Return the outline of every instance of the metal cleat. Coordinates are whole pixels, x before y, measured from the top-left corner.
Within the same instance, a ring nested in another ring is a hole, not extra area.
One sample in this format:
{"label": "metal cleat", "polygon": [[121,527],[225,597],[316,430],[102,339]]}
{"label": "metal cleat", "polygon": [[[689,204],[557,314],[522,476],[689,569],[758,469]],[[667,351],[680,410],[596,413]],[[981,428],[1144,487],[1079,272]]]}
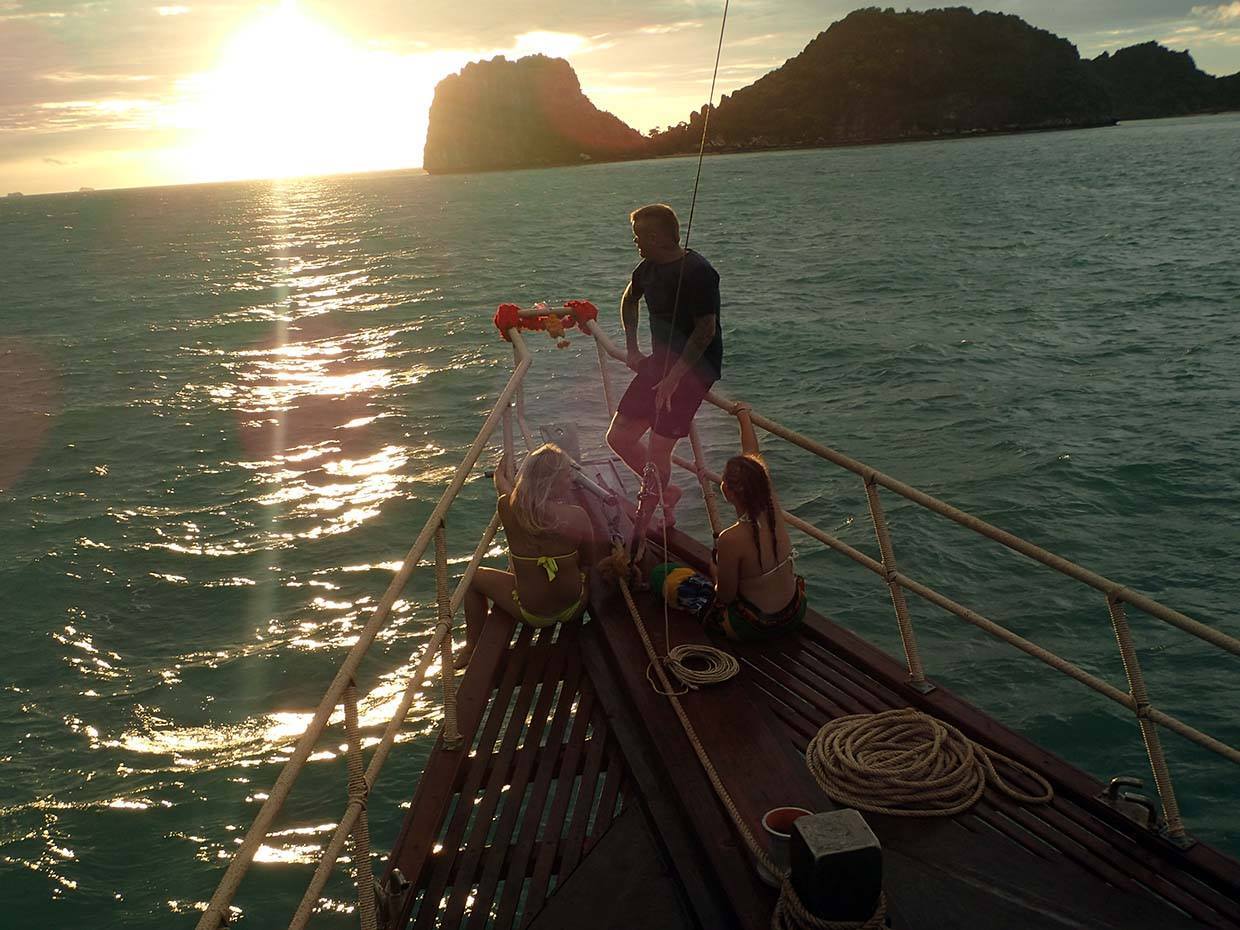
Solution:
{"label": "metal cleat", "polygon": [[1164,827],[1156,805],[1153,800],[1144,795],[1128,791],[1120,791],[1124,787],[1140,789],[1144,786],[1142,779],[1130,776],[1115,776],[1110,782],[1100,798],[1111,807],[1143,828],[1160,833]]}
{"label": "metal cleat", "polygon": [[375,879],[374,887],[378,924],[381,930],[399,930],[400,919],[412,890],[412,885],[403,875],[399,869],[393,869],[388,875],[383,885]]}

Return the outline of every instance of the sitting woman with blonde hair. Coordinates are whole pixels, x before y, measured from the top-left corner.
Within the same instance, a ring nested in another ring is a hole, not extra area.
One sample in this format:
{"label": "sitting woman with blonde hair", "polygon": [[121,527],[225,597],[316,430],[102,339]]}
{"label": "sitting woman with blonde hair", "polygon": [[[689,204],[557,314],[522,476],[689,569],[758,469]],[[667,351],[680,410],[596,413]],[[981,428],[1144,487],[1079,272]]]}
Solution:
{"label": "sitting woman with blonde hair", "polygon": [[505,613],[535,628],[575,620],[584,613],[587,593],[581,548],[594,540],[593,525],[584,509],[568,501],[572,483],[572,463],[566,454],[554,444],[545,444],[527,455],[514,483],[508,479],[509,461],[505,457],[495,471],[495,484],[498,495],[497,510],[506,533],[513,572],[479,567],[465,596],[466,644],[456,661],[457,668],[464,667],[471,659],[488,612],[488,600]]}

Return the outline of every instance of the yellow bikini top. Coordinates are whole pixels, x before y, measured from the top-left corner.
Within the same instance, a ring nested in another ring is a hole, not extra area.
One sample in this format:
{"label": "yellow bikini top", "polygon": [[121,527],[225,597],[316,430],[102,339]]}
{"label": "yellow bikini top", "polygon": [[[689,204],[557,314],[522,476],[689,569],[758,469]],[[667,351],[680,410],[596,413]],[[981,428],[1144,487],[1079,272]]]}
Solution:
{"label": "yellow bikini top", "polygon": [[576,551],[558,556],[522,556],[510,552],[511,557],[518,560],[535,562],[539,567],[543,568],[547,575],[548,582],[554,581],[559,569],[558,560],[571,558],[577,555]]}

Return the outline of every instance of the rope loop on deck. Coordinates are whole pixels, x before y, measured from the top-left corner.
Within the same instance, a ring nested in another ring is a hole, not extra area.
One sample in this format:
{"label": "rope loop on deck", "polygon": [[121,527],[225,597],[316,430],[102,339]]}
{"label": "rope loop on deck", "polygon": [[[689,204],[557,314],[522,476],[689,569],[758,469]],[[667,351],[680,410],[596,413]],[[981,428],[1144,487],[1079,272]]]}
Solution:
{"label": "rope loop on deck", "polygon": [[[1030,804],[1050,802],[1054,791],[1045,777],[1016,761],[969,739],[948,723],[908,707],[879,713],[843,716],[826,723],[806,747],[806,764],[824,792],[834,800],[861,810],[896,816],[951,816],[969,809],[982,796],[987,783],[1016,801]],[[1023,774],[1040,787],[1036,794],[1019,790],[997,773],[996,760]]]}
{"label": "rope loop on deck", "polygon": [[711,646],[702,644],[682,644],[671,649],[663,660],[666,669],[689,689],[695,689],[707,685],[720,683],[733,677],[740,672],[739,661],[729,653]]}
{"label": "rope loop on deck", "polygon": [[874,914],[864,921],[833,921],[819,918],[805,907],[789,877],[785,875],[782,882],[779,896],[771,920],[771,930],[878,930],[884,926],[887,911],[885,894],[880,893],[879,900]]}

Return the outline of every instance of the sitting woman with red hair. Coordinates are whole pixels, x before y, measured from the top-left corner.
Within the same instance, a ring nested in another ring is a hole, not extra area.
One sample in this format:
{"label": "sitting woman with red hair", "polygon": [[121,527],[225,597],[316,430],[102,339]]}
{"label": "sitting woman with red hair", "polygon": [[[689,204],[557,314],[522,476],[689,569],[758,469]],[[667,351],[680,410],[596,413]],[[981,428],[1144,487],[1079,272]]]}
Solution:
{"label": "sitting woman with red hair", "polygon": [[804,579],[795,572],[792,544],[769,473],[760,454],[745,405],[739,406],[743,455],[732,457],[725,465],[721,485],[724,498],[735,507],[738,521],[721,532],[716,542],[714,570],[715,600],[704,619],[708,628],[736,640],[762,639],[796,627],[802,622],[807,608]]}

